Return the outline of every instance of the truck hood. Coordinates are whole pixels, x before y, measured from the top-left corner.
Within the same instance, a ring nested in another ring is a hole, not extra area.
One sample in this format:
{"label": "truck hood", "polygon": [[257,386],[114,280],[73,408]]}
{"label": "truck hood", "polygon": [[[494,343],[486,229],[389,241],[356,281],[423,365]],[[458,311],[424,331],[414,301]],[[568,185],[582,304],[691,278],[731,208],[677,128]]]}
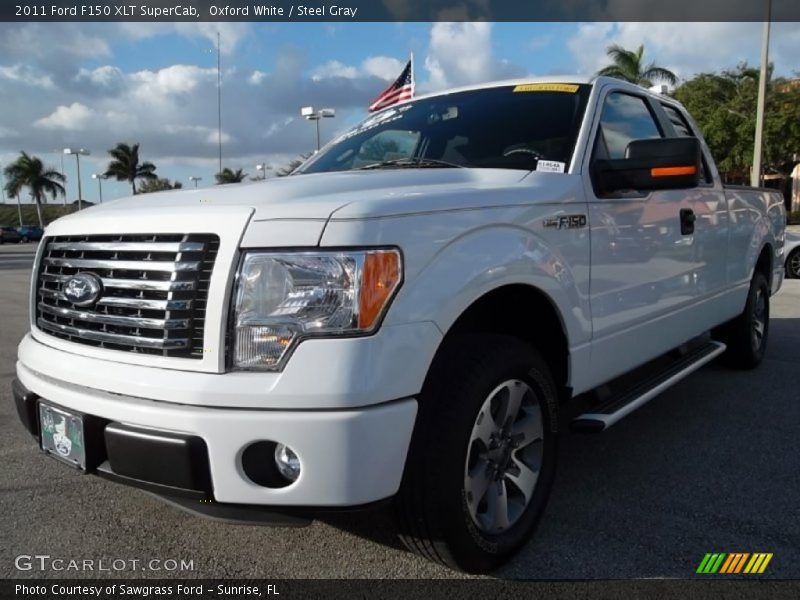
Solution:
{"label": "truck hood", "polygon": [[460,191],[502,187],[515,184],[526,176],[527,172],[504,169],[430,168],[335,172],[274,178],[263,181],[215,186],[210,188],[163,192],[139,195],[101,204],[66,220],[101,216],[109,217],[115,212],[144,211],[154,215],[163,209],[173,209],[207,207],[248,207],[254,211],[252,221],[280,219],[327,219],[340,208],[362,201],[368,201],[370,217],[394,213],[400,203],[411,210],[420,203],[423,195],[454,196]]}

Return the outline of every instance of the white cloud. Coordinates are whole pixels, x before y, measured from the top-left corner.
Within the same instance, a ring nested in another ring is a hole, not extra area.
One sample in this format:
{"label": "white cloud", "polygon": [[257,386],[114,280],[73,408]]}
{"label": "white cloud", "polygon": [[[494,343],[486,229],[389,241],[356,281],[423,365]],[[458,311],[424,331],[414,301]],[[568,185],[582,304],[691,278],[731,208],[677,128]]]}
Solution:
{"label": "white cloud", "polygon": [[491,23],[435,23],[431,28],[429,53],[425,60],[425,66],[429,73],[431,88],[442,88],[488,80],[490,76],[492,56],[491,41]]}
{"label": "white cloud", "polygon": [[364,60],[361,67],[363,73],[370,75],[389,81],[396,79],[399,75],[405,65],[405,61],[402,61],[396,58],[385,56],[373,56]]}
{"label": "white cloud", "polygon": [[53,88],[53,83],[52,78],[48,75],[39,74],[29,67],[21,65],[15,65],[10,67],[0,66],[0,79],[5,79],[11,81],[24,83],[25,85],[44,88]]}
{"label": "white cloud", "polygon": [[107,87],[119,84],[123,77],[122,71],[116,67],[110,65],[106,65],[90,70],[83,68],[78,73],[75,78],[77,81],[86,80],[96,85]]}
{"label": "white cloud", "polygon": [[217,32],[219,32],[221,52],[223,56],[230,56],[252,31],[249,23],[227,22],[201,22],[197,23],[185,22],[163,23],[129,22],[127,23],[118,23],[119,31],[128,38],[137,41],[147,39],[152,37],[168,35],[176,33],[187,38],[202,38],[208,41],[208,49],[212,50],[216,47],[217,39]]}
{"label": "white cloud", "polygon": [[84,105],[75,101],[71,106],[60,105],[54,112],[48,116],[37,120],[34,124],[35,126],[50,129],[61,129],[73,131],[81,130],[89,125],[92,119],[92,111]]}
{"label": "white cloud", "polygon": [[355,79],[358,75],[358,68],[346,65],[336,60],[330,60],[313,70],[311,75],[312,81],[319,81],[323,79],[340,77],[350,79]]}
{"label": "white cloud", "polygon": [[425,87],[436,90],[449,87],[490,81],[523,75],[524,70],[513,65],[506,60],[494,58],[492,46],[492,24],[483,22],[466,22],[456,23],[440,22],[434,24],[431,28],[428,54],[425,59],[424,65],[429,75],[429,81]]}
{"label": "white cloud", "polygon": [[256,70],[249,76],[248,81],[251,85],[255,85],[255,86],[259,85],[263,82],[267,75],[264,71]]}
{"label": "white cloud", "polygon": [[132,93],[141,101],[153,105],[165,105],[171,103],[176,96],[192,93],[201,83],[216,82],[216,69],[205,69],[192,65],[179,65],[170,66],[156,71],[144,70],[130,74],[129,79]]}
{"label": "white cloud", "polygon": [[[213,145],[217,145],[219,142],[218,129],[212,129],[208,134],[205,140],[206,144]],[[227,133],[223,129],[221,137],[223,145],[230,143],[232,141],[232,137]]]}
{"label": "white cloud", "polygon": [[[752,65],[758,64],[761,43],[762,25],[758,23],[699,23],[695,22],[675,23],[654,22],[650,23],[599,23],[581,24],[577,32],[567,43],[582,73],[593,73],[607,64],[606,47],[615,43],[632,50],[644,43],[646,62],[654,61],[661,66],[671,69],[682,78],[688,78],[697,73],[732,68],[746,60]],[[775,23],[772,29],[770,60],[775,62],[777,74],[790,75],[792,70],[797,68],[797,56],[800,51],[800,32],[794,23]]]}
{"label": "white cloud", "polygon": [[394,57],[384,56],[373,56],[365,59],[359,66],[347,65],[335,60],[331,60],[313,69],[311,75],[312,81],[320,81],[324,79],[337,78],[355,79],[359,77],[367,77],[371,76],[390,81],[398,77],[406,63]]}

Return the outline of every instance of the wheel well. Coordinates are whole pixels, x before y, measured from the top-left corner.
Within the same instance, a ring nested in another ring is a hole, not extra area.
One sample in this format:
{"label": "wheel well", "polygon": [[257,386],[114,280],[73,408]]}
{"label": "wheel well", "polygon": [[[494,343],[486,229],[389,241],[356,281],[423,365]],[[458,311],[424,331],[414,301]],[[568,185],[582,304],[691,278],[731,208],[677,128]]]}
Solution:
{"label": "wheel well", "polygon": [[762,273],[765,277],[769,286],[771,287],[772,277],[772,247],[767,243],[762,249],[755,266],[755,271]]}
{"label": "wheel well", "polygon": [[530,344],[537,349],[543,359],[547,363],[556,384],[560,390],[565,390],[569,370],[567,341],[560,316],[548,297],[538,289],[522,284],[516,284],[497,288],[478,299],[463,312],[446,334],[443,344],[452,336],[465,333],[500,333],[516,337]]}

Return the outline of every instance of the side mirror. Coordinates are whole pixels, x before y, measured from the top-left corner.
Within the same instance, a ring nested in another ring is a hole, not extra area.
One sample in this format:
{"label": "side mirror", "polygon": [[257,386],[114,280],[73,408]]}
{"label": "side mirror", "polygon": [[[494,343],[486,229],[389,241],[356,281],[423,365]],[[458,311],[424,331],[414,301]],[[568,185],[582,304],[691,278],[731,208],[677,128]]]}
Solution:
{"label": "side mirror", "polygon": [[626,147],[626,157],[622,159],[597,159],[593,166],[593,177],[599,196],[621,191],[640,191],[645,192],[657,190],[690,188],[698,186],[701,163],[701,153],[699,140],[692,137],[633,140]]}

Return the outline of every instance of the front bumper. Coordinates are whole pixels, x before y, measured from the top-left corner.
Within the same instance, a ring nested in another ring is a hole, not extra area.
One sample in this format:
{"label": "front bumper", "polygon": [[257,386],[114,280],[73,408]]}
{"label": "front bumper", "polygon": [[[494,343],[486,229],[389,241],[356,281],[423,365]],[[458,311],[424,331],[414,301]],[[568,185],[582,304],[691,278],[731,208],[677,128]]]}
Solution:
{"label": "front bumper", "polygon": [[[97,464],[98,473],[157,493],[196,492],[198,500],[207,497],[217,502],[282,507],[342,507],[363,505],[392,496],[398,490],[416,414],[416,399],[410,398],[359,409],[306,411],[227,409],[174,404],[101,391],[55,379],[18,362],[15,398],[21,420],[34,435],[38,434],[36,403],[40,398],[91,418],[108,432],[107,428],[151,432],[154,439],[190,440],[191,452],[164,461],[164,471],[136,471],[137,451],[152,457],[155,447],[128,445],[124,463],[136,473],[114,473],[112,460]],[[270,441],[287,444],[297,453],[302,467],[299,479],[286,487],[274,488],[256,484],[244,473],[241,454],[250,443]],[[185,466],[175,472],[177,480],[163,475],[182,461]],[[199,469],[207,469],[208,478],[205,484]]]}

